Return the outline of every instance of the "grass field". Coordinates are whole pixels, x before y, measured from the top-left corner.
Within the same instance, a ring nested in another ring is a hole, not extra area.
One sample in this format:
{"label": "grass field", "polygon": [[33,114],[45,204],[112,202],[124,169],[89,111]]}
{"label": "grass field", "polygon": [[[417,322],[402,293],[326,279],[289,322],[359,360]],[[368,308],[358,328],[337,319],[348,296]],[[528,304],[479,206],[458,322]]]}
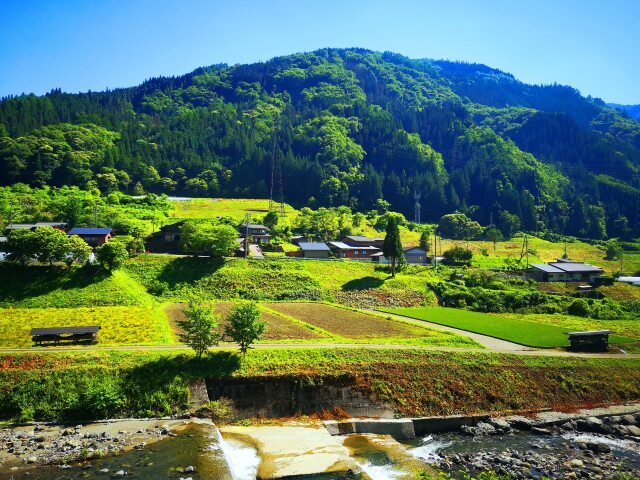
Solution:
{"label": "grass field", "polygon": [[[173,208],[169,215],[173,217],[184,219],[199,218],[205,218],[230,217],[239,221],[244,220],[246,212],[258,218],[264,216],[269,210],[269,199],[227,199],[219,198],[215,199],[201,198],[195,198],[190,201],[176,201],[172,202]],[[295,218],[299,212],[289,205],[285,205],[285,214],[290,217]]]}
{"label": "grass field", "polygon": [[175,343],[171,331],[164,315],[155,308],[135,307],[121,307],[68,308],[24,309],[18,308],[0,309],[0,348],[23,348],[33,346],[29,332],[31,328],[98,325],[102,327],[98,334],[99,345],[145,345],[168,344]]}
{"label": "grass field", "polygon": [[[457,328],[468,331],[482,334],[528,346],[546,348],[560,347],[568,345],[567,334],[568,328],[551,324],[525,320],[508,316],[499,316],[441,307],[422,307],[418,308],[407,308],[381,309],[387,312]],[[617,336],[610,336],[610,343],[634,342],[633,338]]]}

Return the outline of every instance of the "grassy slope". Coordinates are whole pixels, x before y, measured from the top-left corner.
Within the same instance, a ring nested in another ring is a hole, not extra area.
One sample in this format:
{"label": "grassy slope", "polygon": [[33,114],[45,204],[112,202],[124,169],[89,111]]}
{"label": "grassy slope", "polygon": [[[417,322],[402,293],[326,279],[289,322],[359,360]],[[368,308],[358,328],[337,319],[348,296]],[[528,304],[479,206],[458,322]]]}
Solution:
{"label": "grassy slope", "polygon": [[161,352],[98,352],[71,354],[36,354],[0,355],[0,418],[39,419],[71,419],[96,413],[97,407],[104,416],[170,414],[185,408],[188,402],[187,385],[189,379],[207,377],[249,377],[298,378],[313,384],[331,385],[331,381],[348,379],[365,392],[370,392],[393,406],[398,414],[406,416],[471,413],[583,405],[640,399],[640,360],[537,357],[500,354],[361,349],[295,349],[252,350],[243,361],[237,353],[220,351],[198,362],[189,354]]}
{"label": "grassy slope", "polygon": [[141,286],[122,271],[117,271],[110,275],[88,268],[70,270],[60,267],[37,266],[23,267],[6,264],[0,264],[0,278],[12,280],[0,282],[0,307],[24,307],[28,308],[57,307],[103,306],[149,305],[151,298]]}
{"label": "grassy slope", "polygon": [[168,299],[184,299],[194,293],[205,299],[253,299],[257,300],[318,299],[334,300],[338,297],[348,303],[349,297],[371,294],[370,290],[374,290],[384,303],[394,305],[416,305],[433,302],[433,295],[425,290],[424,280],[432,274],[425,269],[414,267],[400,274],[394,279],[389,278],[386,268],[377,267],[371,263],[283,260],[257,261],[246,261],[238,259],[229,259],[218,263],[200,259],[154,255],[142,255],[128,262],[126,271],[143,285],[152,289],[159,281],[163,286],[162,297]]}
{"label": "grassy slope", "polygon": [[[384,311],[448,326],[459,328],[463,330],[479,333],[525,345],[535,347],[550,348],[568,345],[566,333],[568,327],[562,327],[547,323],[540,323],[525,320],[520,317],[491,315],[463,310],[439,307],[420,307],[418,308],[406,308],[384,309]],[[611,336],[610,341],[614,343],[631,342],[635,339],[616,336]]]}
{"label": "grassy slope", "polygon": [[174,342],[167,319],[158,302],[136,281],[124,271],[117,271],[110,275],[91,268],[69,269],[58,267],[32,266],[26,267],[3,264],[0,268],[1,278],[10,278],[11,282],[0,282],[0,348],[30,347],[29,329],[36,327],[59,326],[102,325],[102,329],[97,336],[101,345],[153,344],[165,344]]}

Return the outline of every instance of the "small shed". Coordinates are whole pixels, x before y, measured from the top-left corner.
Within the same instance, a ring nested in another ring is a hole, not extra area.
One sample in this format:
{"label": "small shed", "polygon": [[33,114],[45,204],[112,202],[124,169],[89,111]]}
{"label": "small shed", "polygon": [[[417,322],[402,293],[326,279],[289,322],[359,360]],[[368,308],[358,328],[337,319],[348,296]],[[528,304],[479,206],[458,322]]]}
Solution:
{"label": "small shed", "polygon": [[330,249],[325,243],[305,242],[300,242],[299,246],[305,258],[329,258],[330,253]]}
{"label": "small shed", "polygon": [[569,349],[573,351],[584,352],[608,352],[609,335],[613,333],[611,330],[599,330],[597,331],[567,332],[569,337],[570,345]]}
{"label": "small shed", "polygon": [[73,343],[84,342],[92,344],[98,343],[97,334],[102,326],[74,326],[70,327],[59,327],[37,328],[32,328],[29,334],[32,338],[35,345],[41,345],[46,342],[58,344],[62,341],[69,341]]}

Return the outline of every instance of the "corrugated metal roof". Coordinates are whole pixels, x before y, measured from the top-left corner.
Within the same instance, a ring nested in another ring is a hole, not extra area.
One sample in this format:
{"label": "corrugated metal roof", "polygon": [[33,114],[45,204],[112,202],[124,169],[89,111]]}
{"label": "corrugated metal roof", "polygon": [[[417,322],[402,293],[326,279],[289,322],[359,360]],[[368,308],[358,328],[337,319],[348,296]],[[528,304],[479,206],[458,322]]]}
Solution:
{"label": "corrugated metal roof", "polygon": [[355,246],[347,245],[346,243],[338,241],[331,241],[327,243],[339,249],[346,250],[379,250],[379,248],[371,246]]}
{"label": "corrugated metal roof", "polygon": [[31,336],[40,335],[51,335],[72,334],[76,334],[97,333],[101,328],[101,326],[80,326],[78,327],[61,327],[39,328],[32,328],[29,335]]}
{"label": "corrugated metal roof", "polygon": [[555,262],[548,264],[553,266],[566,272],[601,272],[602,270],[601,268],[588,264],[580,262]]}
{"label": "corrugated metal roof", "polygon": [[374,241],[380,241],[384,239],[382,238],[374,238],[363,236],[354,235],[350,235],[345,237],[353,241],[363,242]]}
{"label": "corrugated metal roof", "polygon": [[564,273],[564,270],[562,270],[554,266],[547,264],[530,264],[530,266],[537,269],[547,273]]}
{"label": "corrugated metal roof", "polygon": [[72,229],[69,233],[69,235],[106,235],[112,232],[112,228],[91,228],[77,227]]}
{"label": "corrugated metal roof", "polygon": [[329,247],[324,243],[306,242],[301,242],[300,241],[299,246],[302,250],[323,251],[330,251]]}
{"label": "corrugated metal roof", "polygon": [[570,336],[593,336],[606,335],[613,334],[614,332],[610,330],[600,330],[596,331],[592,331],[572,332],[565,332]]}

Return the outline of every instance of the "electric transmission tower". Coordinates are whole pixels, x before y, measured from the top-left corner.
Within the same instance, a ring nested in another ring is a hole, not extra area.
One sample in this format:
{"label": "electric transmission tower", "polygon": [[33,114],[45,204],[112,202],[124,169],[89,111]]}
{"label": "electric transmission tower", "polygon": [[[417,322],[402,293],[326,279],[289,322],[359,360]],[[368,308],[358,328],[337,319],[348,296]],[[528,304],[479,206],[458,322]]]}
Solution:
{"label": "electric transmission tower", "polygon": [[421,205],[419,201],[421,197],[421,193],[416,190],[415,192],[414,190],[414,201],[415,199],[414,208],[414,222],[418,224],[422,223],[421,222]]}

